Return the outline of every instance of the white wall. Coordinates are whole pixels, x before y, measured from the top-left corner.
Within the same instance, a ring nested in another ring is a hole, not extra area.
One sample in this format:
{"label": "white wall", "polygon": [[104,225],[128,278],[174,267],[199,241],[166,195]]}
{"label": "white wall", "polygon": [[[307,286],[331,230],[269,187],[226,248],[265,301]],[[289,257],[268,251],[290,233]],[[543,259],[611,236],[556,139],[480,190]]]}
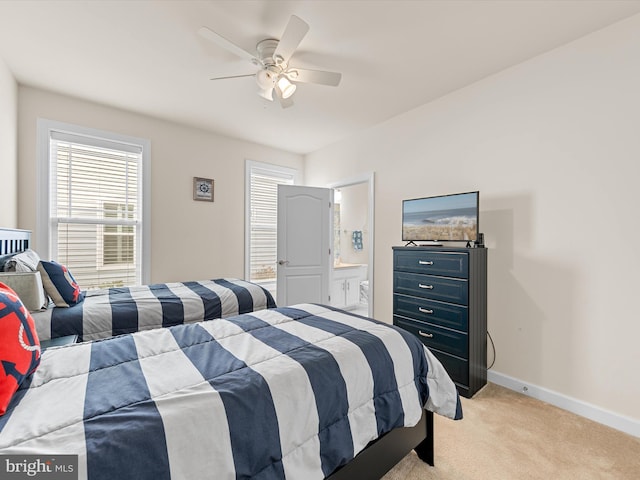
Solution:
{"label": "white wall", "polygon": [[638,368],[640,364],[638,298],[640,254],[633,242],[639,238],[640,176],[640,16],[636,16],[397,117],[359,135],[307,156],[305,177],[310,185],[324,185],[368,171],[376,171],[375,266],[375,318],[392,322],[392,245],[401,245],[401,200],[412,197],[480,190],[480,226],[489,249],[488,324],[497,348],[495,371],[615,413],[639,425],[640,386]]}
{"label": "white wall", "polygon": [[[18,179],[19,217],[22,228],[31,229],[37,238],[36,211],[36,122],[39,117],[149,139],[151,143],[152,208],[151,217],[151,282],[160,282],[205,279],[226,276],[242,278],[244,274],[244,184],[245,158],[302,169],[304,159],[299,155],[238,140],[208,132],[36,89],[20,86],[19,91],[19,151],[20,175]],[[215,179],[214,202],[197,202],[192,200],[192,181],[195,176]]]}
{"label": "white wall", "polygon": [[17,172],[18,168],[17,159],[17,105],[18,91],[16,81],[4,62],[0,58],[0,170],[2,174],[0,178],[0,227],[11,228],[18,228],[17,215]]}

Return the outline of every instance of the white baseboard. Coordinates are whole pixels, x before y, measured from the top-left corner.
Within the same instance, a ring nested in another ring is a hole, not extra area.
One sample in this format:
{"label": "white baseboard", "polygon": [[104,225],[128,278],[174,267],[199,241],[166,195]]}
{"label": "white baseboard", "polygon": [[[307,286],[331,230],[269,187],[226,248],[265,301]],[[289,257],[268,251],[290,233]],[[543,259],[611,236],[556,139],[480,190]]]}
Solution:
{"label": "white baseboard", "polygon": [[597,422],[639,438],[640,438],[640,421],[635,419],[612,412],[574,398],[552,391],[489,369],[488,374],[488,381],[509,389],[537,399]]}

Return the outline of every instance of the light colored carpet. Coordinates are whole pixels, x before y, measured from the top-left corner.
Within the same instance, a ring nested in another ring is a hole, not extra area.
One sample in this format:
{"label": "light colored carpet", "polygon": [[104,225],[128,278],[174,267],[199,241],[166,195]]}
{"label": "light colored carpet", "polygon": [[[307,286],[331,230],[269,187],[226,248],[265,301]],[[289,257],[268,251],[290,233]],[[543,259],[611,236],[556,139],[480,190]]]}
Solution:
{"label": "light colored carpet", "polygon": [[462,399],[464,420],[454,421],[435,415],[435,468],[424,463],[412,452],[390,471],[382,480],[486,480],[538,479],[569,480],[609,479],[613,480],[640,479],[640,439],[618,431],[537,400],[490,383],[471,399]]}

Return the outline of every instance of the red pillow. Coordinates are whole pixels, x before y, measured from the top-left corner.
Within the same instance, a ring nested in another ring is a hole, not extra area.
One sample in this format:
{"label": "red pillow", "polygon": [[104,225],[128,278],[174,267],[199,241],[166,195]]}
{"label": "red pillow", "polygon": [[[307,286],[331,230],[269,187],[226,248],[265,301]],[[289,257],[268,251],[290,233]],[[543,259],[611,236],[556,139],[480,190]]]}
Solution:
{"label": "red pillow", "polygon": [[0,416],[5,413],[12,397],[22,382],[35,371],[39,364],[41,355],[40,346],[33,319],[16,294],[11,288],[0,282]]}

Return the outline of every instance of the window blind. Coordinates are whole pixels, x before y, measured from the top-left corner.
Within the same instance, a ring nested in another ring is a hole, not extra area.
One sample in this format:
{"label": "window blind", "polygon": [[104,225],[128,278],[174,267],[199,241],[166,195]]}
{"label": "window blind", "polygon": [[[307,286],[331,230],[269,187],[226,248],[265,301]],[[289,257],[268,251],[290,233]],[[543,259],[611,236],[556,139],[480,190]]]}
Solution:
{"label": "window blind", "polygon": [[82,289],[103,288],[141,283],[141,188],[142,150],[139,146],[60,132],[52,132],[50,140],[50,211],[53,254],[56,259],[67,266]]}
{"label": "window blind", "polygon": [[250,188],[250,238],[249,242],[250,248],[250,281],[258,283],[275,282],[277,273],[277,184],[293,185],[294,181],[293,176],[255,167],[251,169]]}

